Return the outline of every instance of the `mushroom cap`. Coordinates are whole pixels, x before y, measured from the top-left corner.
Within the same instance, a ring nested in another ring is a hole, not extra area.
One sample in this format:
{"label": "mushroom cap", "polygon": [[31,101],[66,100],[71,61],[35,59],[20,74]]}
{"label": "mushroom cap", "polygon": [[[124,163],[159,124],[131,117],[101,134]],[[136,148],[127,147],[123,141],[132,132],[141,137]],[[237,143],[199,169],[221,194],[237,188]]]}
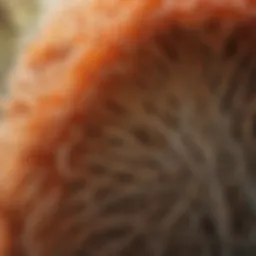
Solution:
{"label": "mushroom cap", "polygon": [[[32,209],[36,203],[38,197],[51,195],[56,204],[60,201],[64,192],[63,181],[57,162],[57,156],[74,127],[84,127],[96,122],[104,124],[109,121],[95,113],[96,104],[109,94],[114,94],[117,87],[126,85],[125,81],[131,76],[140,77],[141,71],[138,67],[130,65],[136,57],[135,47],[140,48],[150,43],[155,36],[163,34],[178,26],[189,29],[195,29],[218,23],[217,29],[219,33],[223,28],[224,34],[236,27],[242,26],[241,38],[245,32],[250,35],[252,54],[255,40],[256,20],[256,0],[181,0],[177,1],[151,0],[126,1],[121,0],[76,0],[67,2],[61,1],[54,11],[47,15],[38,34],[26,48],[18,60],[11,74],[9,93],[6,97],[6,101],[0,133],[0,157],[1,161],[0,188],[1,215],[0,228],[0,247],[4,255],[8,255],[6,251],[11,251],[22,227],[22,222],[26,209]],[[44,181],[33,195],[29,194],[30,185],[40,178]],[[109,74],[115,72],[121,67],[122,73],[117,83],[109,78]]]}

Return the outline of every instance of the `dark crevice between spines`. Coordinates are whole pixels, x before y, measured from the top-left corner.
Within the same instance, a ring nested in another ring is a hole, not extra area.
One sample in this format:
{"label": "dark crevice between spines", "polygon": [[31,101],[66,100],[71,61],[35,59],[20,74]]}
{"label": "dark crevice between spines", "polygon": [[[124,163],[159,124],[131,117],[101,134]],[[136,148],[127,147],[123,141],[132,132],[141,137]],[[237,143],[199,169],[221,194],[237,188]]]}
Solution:
{"label": "dark crevice between spines", "polygon": [[131,232],[131,227],[129,226],[113,226],[94,233],[90,235],[89,239],[85,242],[85,249],[88,245],[88,249],[92,251],[94,250],[98,251],[101,249],[105,249],[103,248],[108,246],[108,245],[117,243],[121,240],[127,237]]}
{"label": "dark crevice between spines", "polygon": [[148,144],[149,146],[152,142],[149,132],[145,130],[145,128],[138,127],[133,130],[133,133],[134,135],[137,140],[138,141],[144,145],[148,146]]}
{"label": "dark crevice between spines", "polygon": [[115,114],[118,115],[122,116],[127,115],[127,111],[124,106],[121,105],[121,104],[114,100],[107,100],[105,103],[105,105],[106,109],[110,111],[110,112]]}
{"label": "dark crevice between spines", "polygon": [[121,214],[125,216],[133,215],[136,214],[141,213],[147,210],[149,203],[145,195],[135,194],[131,195],[128,195],[116,196],[116,198],[111,201],[106,202],[106,205],[100,210],[102,210],[102,214],[107,215],[117,215]]}

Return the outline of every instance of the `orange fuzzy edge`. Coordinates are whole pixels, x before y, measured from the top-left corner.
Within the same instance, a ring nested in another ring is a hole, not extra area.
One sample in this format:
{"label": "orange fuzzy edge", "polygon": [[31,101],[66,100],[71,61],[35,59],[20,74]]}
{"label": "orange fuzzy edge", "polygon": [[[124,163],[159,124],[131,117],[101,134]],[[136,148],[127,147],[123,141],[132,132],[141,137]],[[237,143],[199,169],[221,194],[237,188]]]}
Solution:
{"label": "orange fuzzy edge", "polygon": [[[156,0],[127,1],[121,0],[109,1],[105,0],[98,0],[94,1],[77,1],[60,9],[49,19],[33,42],[27,48],[12,73],[9,96],[7,100],[7,107],[4,112],[0,135],[0,154],[1,164],[0,184],[1,220],[7,218],[9,210],[19,207],[19,198],[24,180],[30,170],[39,166],[45,171],[48,178],[45,190],[53,190],[61,195],[62,183],[55,164],[54,155],[74,124],[79,125],[81,119],[90,121],[93,117],[93,105],[88,103],[86,109],[84,108],[85,102],[89,102],[97,92],[108,86],[103,92],[111,93],[110,82],[100,78],[104,76],[103,70],[111,70],[117,65],[126,63],[130,58],[128,49],[132,45],[145,45],[154,33],[169,28],[171,24],[181,24],[188,27],[199,26],[208,20],[215,19],[224,22],[240,22],[244,20],[252,20],[252,26],[255,26],[256,8],[256,0],[245,0],[241,1],[229,0],[199,0],[195,1],[181,0],[176,3],[172,1]],[[8,226],[0,223],[0,236],[6,238],[0,240],[0,255],[6,255],[6,248],[12,246],[8,237]]]}

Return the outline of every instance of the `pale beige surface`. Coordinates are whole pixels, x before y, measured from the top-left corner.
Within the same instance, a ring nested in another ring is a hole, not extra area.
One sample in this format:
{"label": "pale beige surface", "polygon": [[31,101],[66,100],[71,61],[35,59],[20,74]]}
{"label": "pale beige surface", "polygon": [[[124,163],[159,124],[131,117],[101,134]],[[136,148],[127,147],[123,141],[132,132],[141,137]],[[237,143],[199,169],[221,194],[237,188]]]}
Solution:
{"label": "pale beige surface", "polygon": [[3,88],[6,78],[8,75],[8,71],[16,57],[18,45],[20,44],[20,38],[29,30],[35,25],[38,12],[38,8],[37,0],[0,0],[0,76],[1,88]]}

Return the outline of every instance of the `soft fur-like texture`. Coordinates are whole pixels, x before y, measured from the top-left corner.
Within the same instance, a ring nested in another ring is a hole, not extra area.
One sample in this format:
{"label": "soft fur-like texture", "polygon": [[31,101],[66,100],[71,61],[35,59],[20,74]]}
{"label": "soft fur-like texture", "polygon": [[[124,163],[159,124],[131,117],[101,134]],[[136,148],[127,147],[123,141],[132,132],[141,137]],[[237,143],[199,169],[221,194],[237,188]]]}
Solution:
{"label": "soft fur-like texture", "polygon": [[256,1],[209,1],[180,1],[142,0],[138,1],[108,0],[77,0],[63,3],[46,22],[35,41],[27,49],[14,70],[0,135],[1,170],[0,175],[0,239],[0,254],[15,256],[52,256],[73,255],[99,256],[240,255],[252,254],[256,244],[255,157],[255,120],[256,40],[255,21]]}

